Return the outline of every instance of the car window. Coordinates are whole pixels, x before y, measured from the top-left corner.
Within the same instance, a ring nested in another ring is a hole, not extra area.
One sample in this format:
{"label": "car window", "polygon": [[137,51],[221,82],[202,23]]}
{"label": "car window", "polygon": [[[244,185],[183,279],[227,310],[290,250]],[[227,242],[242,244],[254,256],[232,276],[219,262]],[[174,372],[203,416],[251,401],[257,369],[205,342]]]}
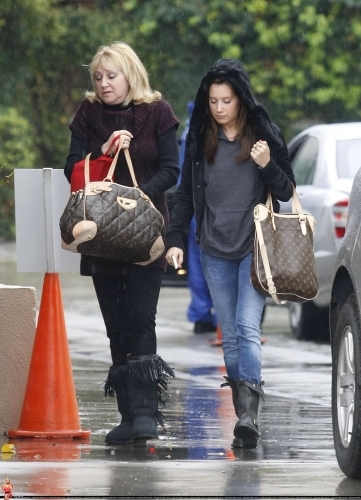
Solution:
{"label": "car window", "polygon": [[317,138],[313,137],[308,137],[307,139],[301,146],[297,152],[292,162],[292,166],[295,177],[296,183],[298,185],[307,185],[312,184],[315,172],[319,147],[319,142]]}
{"label": "car window", "polygon": [[353,139],[349,140],[337,141],[336,147],[337,153],[337,173],[340,178],[354,178],[358,170],[361,166],[361,138],[359,139]]}

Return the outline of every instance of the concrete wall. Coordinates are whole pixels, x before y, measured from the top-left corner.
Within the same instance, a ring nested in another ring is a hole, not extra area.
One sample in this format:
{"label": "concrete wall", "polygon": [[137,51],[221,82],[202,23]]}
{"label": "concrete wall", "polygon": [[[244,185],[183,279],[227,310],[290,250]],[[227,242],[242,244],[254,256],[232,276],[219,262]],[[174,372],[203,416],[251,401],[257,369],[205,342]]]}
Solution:
{"label": "concrete wall", "polygon": [[8,286],[0,284],[0,435],[5,434],[9,429],[18,427],[24,398],[36,327],[36,299],[35,288],[31,287]]}

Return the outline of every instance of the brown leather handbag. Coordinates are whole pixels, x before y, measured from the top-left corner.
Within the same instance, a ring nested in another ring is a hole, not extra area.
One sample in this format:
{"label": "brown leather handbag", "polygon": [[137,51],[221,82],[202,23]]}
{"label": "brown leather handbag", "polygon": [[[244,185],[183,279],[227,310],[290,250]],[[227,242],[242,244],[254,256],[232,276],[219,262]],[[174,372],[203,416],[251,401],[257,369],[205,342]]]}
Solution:
{"label": "brown leather handbag", "polygon": [[60,227],[63,249],[82,254],[143,265],[149,264],[161,256],[165,250],[164,239],[164,220],[162,215],[154,206],[150,199],[139,189],[128,149],[123,149],[133,183],[132,187],[121,185],[113,182],[113,175],[125,136],[121,136],[119,148],[115,156],[105,179],[101,181],[90,182],[89,173],[89,164],[90,154],[86,157],[84,173],[85,179],[85,188],[72,193],[60,220]]}
{"label": "brown leather handbag", "polygon": [[314,299],[318,294],[319,289],[313,247],[313,239],[316,223],[314,217],[303,212],[299,198],[294,187],[292,199],[292,213],[275,213],[273,209],[271,193],[268,194],[266,205],[259,204],[254,208],[255,231],[254,247],[251,272],[251,283],[260,294],[271,297],[277,305],[287,301],[296,302],[304,302]]}

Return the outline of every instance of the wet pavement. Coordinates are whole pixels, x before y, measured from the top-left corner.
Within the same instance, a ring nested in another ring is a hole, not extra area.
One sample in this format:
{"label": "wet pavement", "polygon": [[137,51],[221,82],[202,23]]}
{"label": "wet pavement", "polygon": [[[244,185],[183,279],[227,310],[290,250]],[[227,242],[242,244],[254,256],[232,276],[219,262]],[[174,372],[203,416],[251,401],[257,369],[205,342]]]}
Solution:
{"label": "wet pavement", "polygon": [[[10,440],[17,446],[15,455],[1,454],[0,475],[11,478],[18,497],[44,496],[128,497],[194,497],[213,498],[283,496],[325,498],[339,496],[357,496],[361,494],[361,482],[347,479],[338,467],[333,446],[331,412],[331,358],[329,345],[295,341],[290,336],[286,307],[267,307],[263,328],[263,375],[266,398],[260,409],[261,438],[256,450],[231,450],[235,417],[229,388],[219,388],[225,374],[221,348],[210,345],[215,334],[194,334],[185,314],[190,295],[186,288],[162,288],[157,318],[158,352],[175,370],[177,376],[169,382],[170,400],[164,410],[165,427],[159,429],[160,440],[120,446],[108,446],[104,444],[105,433],[119,423],[115,400],[104,397],[100,387],[106,377],[110,361],[108,342],[90,279],[72,275],[61,275],[65,316],[82,428],[92,430],[89,442],[64,439],[30,439]],[[0,253],[0,282],[4,284],[36,286],[38,302],[41,296],[43,275],[17,272],[11,251]],[[5,437],[0,437],[0,445],[10,441]]]}

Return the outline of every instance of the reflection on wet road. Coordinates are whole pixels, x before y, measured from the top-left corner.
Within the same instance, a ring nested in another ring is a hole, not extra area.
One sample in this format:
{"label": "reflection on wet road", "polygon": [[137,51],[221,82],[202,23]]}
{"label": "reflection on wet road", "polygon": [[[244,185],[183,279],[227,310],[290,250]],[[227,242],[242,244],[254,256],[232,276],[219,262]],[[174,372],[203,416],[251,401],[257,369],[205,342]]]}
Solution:
{"label": "reflection on wet road", "polygon": [[[47,461],[51,460],[62,461],[91,460],[103,459],[129,461],[146,460],[276,460],[328,461],[335,460],[332,441],[330,408],[287,400],[283,401],[279,397],[269,396],[261,406],[259,417],[262,437],[256,450],[232,450],[230,446],[233,438],[233,427],[236,421],[229,388],[215,389],[208,388],[177,379],[171,381],[169,386],[171,398],[163,412],[167,427],[159,429],[160,439],[144,444],[117,446],[104,446],[104,435],[119,421],[114,398],[104,398],[99,384],[106,376],[106,368],[98,364],[77,361],[75,369],[75,373],[80,416],[83,428],[92,428],[91,443],[83,443],[77,440],[23,439],[16,441],[16,455],[10,458],[17,461]],[[221,378],[223,369],[214,368]]]}
{"label": "reflection on wet road", "polygon": [[[195,335],[185,317],[189,298],[187,289],[162,289],[158,312],[157,326],[159,353],[176,371],[176,378],[169,381],[170,400],[164,410],[165,428],[159,428],[159,441],[119,446],[106,446],[103,439],[109,430],[119,423],[115,399],[102,396],[101,384],[105,380],[110,362],[108,345],[98,307],[89,280],[72,275],[62,277],[67,329],[82,428],[92,430],[89,442],[77,440],[26,439],[16,440],[16,455],[1,454],[0,470],[4,477],[8,474],[18,486],[18,494],[103,496],[112,495],[149,495],[202,496],[209,499],[212,495],[231,496],[292,495],[297,496],[358,495],[361,485],[344,477],[337,465],[333,446],[330,401],[331,365],[330,346],[326,344],[302,343],[290,338],[287,315],[282,307],[268,308],[263,326],[263,375],[266,398],[260,407],[261,438],[256,450],[232,450],[233,428],[236,421],[229,387],[220,388],[225,373],[221,348],[209,346],[214,335]],[[41,276],[28,276],[28,281],[21,284],[41,287]],[[7,441],[6,437],[1,437],[0,445]]]}

